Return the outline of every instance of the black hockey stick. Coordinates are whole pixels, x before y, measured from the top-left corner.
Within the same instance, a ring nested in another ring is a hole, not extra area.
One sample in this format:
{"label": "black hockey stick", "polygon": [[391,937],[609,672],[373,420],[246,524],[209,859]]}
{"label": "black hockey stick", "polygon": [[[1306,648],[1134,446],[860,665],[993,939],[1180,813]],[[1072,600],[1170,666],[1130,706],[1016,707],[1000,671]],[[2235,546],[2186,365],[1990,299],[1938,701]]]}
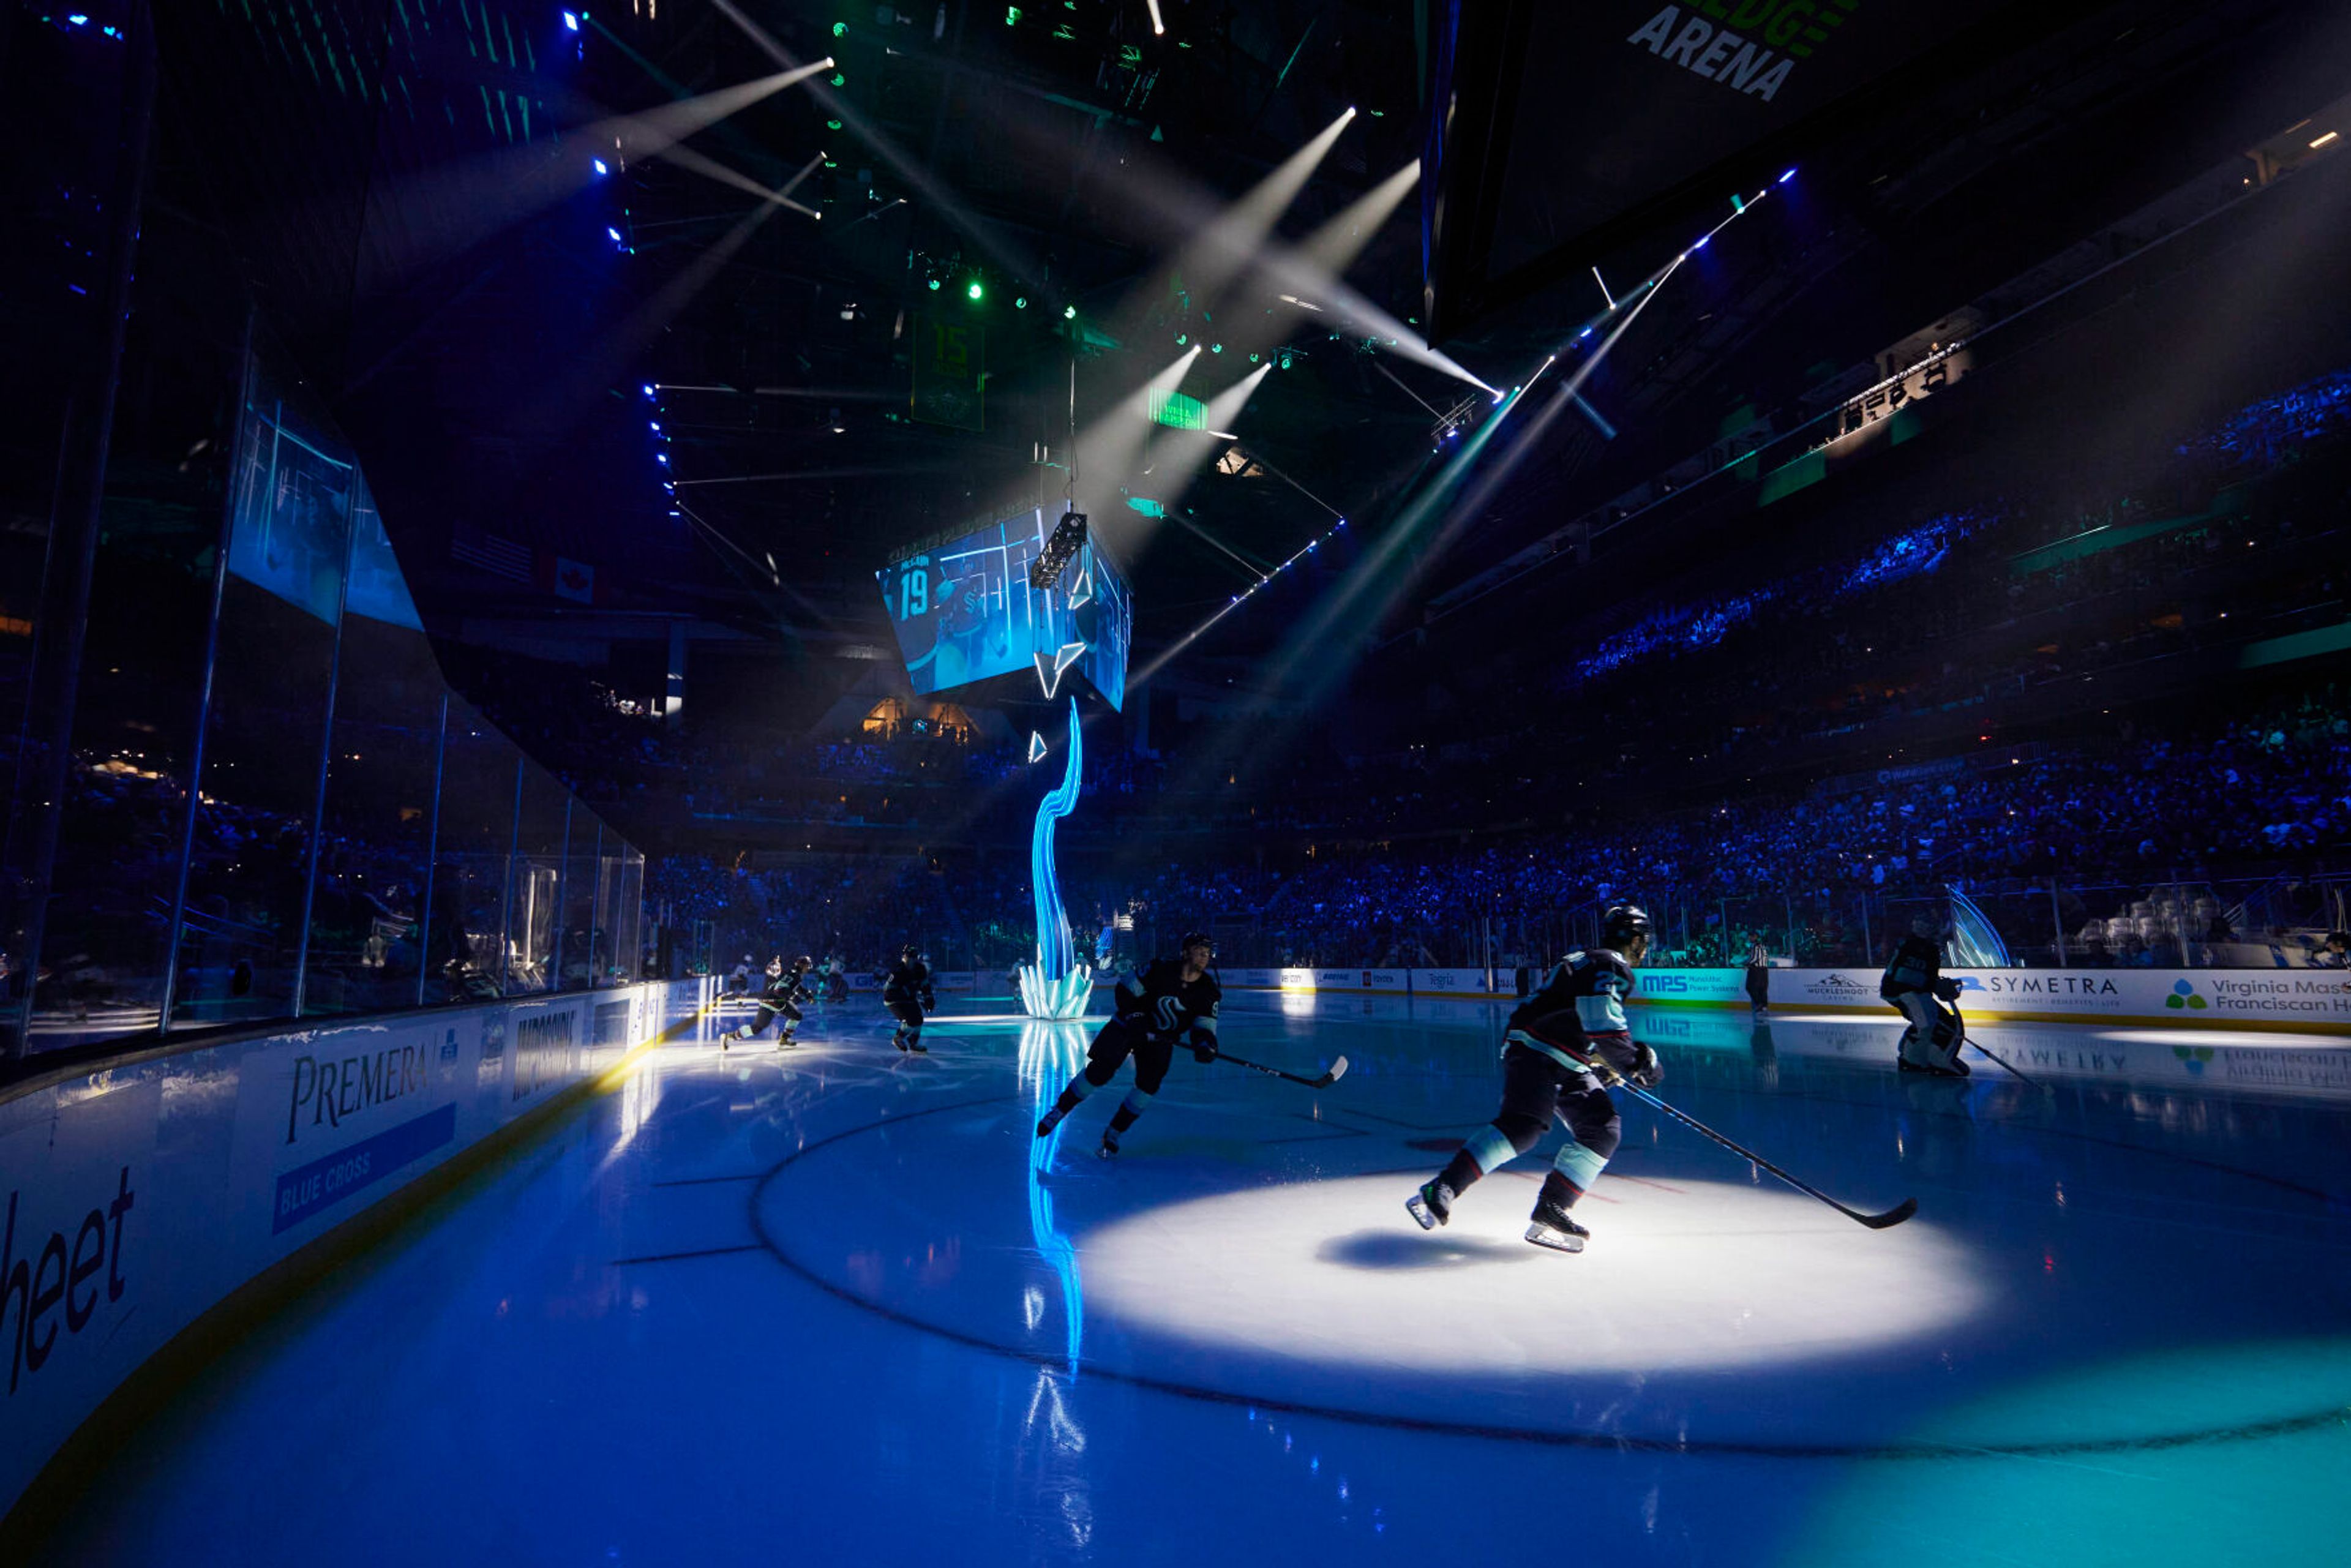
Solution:
{"label": "black hockey stick", "polygon": [[1876,1214],[1866,1214],[1845,1206],[1656,1096],[1648,1090],[1624,1078],[1604,1063],[1593,1061],[1570,1050],[1567,1054],[1576,1056],[1645,1103],[1775,1176],[1791,1186],[1834,1208],[1850,1218],[1872,1229],[1885,1229],[1906,1221],[1917,1212],[1916,1197],[1907,1197],[1893,1208]]}
{"label": "black hockey stick", "polygon": [[2029,1086],[2032,1087],[2045,1094],[2054,1094],[2053,1086],[2024,1073],[2001,1057],[1988,1050],[1971,1037],[1962,1035],[1963,1043],[1971,1047]]}
{"label": "black hockey stick", "polygon": [[1228,1054],[1218,1050],[1211,1060],[1225,1061],[1312,1088],[1324,1088],[1332,1085],[1343,1076],[1349,1066],[1344,1055],[1336,1058],[1329,1069],[1318,1078],[1308,1078]]}

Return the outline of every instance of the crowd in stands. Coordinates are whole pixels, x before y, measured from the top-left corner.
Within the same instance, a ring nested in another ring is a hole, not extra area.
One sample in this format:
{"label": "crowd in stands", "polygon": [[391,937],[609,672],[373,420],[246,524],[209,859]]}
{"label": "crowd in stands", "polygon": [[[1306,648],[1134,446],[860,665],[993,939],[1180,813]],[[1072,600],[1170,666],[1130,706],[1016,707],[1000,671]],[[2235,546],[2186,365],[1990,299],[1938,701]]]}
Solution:
{"label": "crowd in stands", "polygon": [[[2091,507],[2031,494],[1989,496],[1873,536],[1853,530],[1779,561],[1765,551],[1674,573],[1665,591],[1625,598],[1574,642],[1489,690],[1434,744],[1375,757],[1318,754],[1286,771],[1244,764],[1238,787],[1191,763],[1110,746],[1089,756],[1089,810],[1151,853],[1065,857],[1064,897],[1072,911],[1144,911],[1144,927],[1225,921],[1264,963],[1476,963],[1571,938],[1574,915],[1613,896],[1641,896],[1672,911],[1674,954],[1723,959],[1761,931],[1778,947],[1852,957],[1879,943],[1900,904],[1955,885],[1978,891],[2017,949],[2083,962],[2138,962],[2232,935],[2226,884],[2351,847],[2351,742],[2341,693],[2323,680],[2252,716],[2136,727],[2126,717],[2008,748],[1974,736],[2050,693],[2057,719],[2170,668],[2211,695],[2247,643],[2346,619],[2344,444],[2324,439],[2351,431],[2351,373],[2254,404],[2177,448],[2174,469]],[[1004,809],[986,831],[1017,851],[1033,793],[996,788],[1027,768],[1021,748],[905,735],[751,744],[639,729],[594,746],[630,761],[633,784],[689,802],[697,821],[970,826],[990,801]],[[1034,938],[1024,853],[936,865],[914,857],[808,859],[756,871],[679,858],[674,899],[758,947],[794,931],[865,961],[911,934],[987,967],[1024,956]],[[1885,778],[1860,766],[1906,721],[1952,718]],[[1568,820],[1552,803],[1567,779],[1620,787],[1625,809]],[[1646,808],[1660,779],[1710,779]],[[1852,778],[1834,788],[1806,784],[1840,759]]]}

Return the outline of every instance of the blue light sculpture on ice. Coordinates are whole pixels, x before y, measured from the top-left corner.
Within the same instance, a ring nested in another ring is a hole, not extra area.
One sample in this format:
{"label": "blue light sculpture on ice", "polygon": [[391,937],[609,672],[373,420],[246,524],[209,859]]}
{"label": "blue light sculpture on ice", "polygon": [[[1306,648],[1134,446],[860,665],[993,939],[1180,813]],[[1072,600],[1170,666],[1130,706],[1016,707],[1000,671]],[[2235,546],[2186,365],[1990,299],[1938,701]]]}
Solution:
{"label": "blue light sculpture on ice", "polygon": [[1038,929],[1038,962],[1019,969],[1020,993],[1028,1014],[1041,1019],[1068,1019],[1082,1016],[1092,988],[1092,972],[1075,957],[1053,859],[1054,821],[1072,812],[1080,791],[1082,759],[1081,735],[1075,699],[1070,703],[1068,751],[1063,779],[1040,804],[1032,836],[1032,890]]}

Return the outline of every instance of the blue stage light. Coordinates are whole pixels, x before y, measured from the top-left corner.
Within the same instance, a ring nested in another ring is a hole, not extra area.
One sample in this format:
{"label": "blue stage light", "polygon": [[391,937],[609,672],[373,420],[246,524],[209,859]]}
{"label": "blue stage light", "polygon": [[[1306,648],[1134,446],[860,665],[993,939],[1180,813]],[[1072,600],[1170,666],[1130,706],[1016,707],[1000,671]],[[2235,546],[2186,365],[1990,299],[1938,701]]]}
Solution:
{"label": "blue stage light", "polygon": [[657,390],[653,384],[646,383],[642,386],[643,394],[649,399],[654,397]]}
{"label": "blue stage light", "polygon": [[608,225],[607,233],[609,237],[616,244],[622,243],[622,237],[618,228]]}
{"label": "blue stage light", "polygon": [[1702,236],[1690,247],[1693,252],[1702,249],[1709,243],[1711,235]]}
{"label": "blue stage light", "polygon": [[603,176],[609,173],[608,165],[601,159],[591,160],[594,172],[598,176]]}
{"label": "blue stage light", "polygon": [[576,14],[567,10],[562,13],[562,19],[568,30],[577,32],[580,29],[580,16]]}
{"label": "blue stage light", "polygon": [[1782,173],[1775,183],[1783,184],[1791,181],[1795,176],[1797,170],[1792,167]]}
{"label": "blue stage light", "polygon": [[656,453],[656,461],[665,465],[669,464],[669,459],[666,454],[660,454]]}
{"label": "blue stage light", "polygon": [[1587,326],[1578,335],[1579,340],[1592,335],[1594,329],[1593,327]]}

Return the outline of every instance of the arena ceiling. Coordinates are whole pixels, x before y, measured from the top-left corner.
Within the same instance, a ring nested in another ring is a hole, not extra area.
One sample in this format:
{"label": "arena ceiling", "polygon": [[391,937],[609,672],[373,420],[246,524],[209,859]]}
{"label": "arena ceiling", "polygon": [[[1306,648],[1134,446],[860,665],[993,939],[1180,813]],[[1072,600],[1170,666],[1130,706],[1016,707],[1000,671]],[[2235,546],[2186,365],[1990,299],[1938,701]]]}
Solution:
{"label": "arena ceiling", "polygon": [[[1565,425],[1462,527],[1402,553],[1406,584],[1377,613],[1408,622],[1416,604],[1587,504],[1842,368],[2337,95],[2343,53],[2325,8],[2270,0],[1954,6],[1928,49],[1892,49],[1774,120],[1722,119],[1705,145],[1678,143],[1583,206],[1528,197],[1529,172],[1611,144],[1593,114],[1625,114],[1638,63],[1606,56],[1669,9],[1728,26],[1763,0],[1583,6],[1606,37],[1534,25],[1539,0],[1473,7],[1429,0],[1049,0],[1023,6],[951,0],[618,0],[562,34],[534,10],[342,0],[300,11],[377,74],[372,110],[296,61],[294,14],[179,16],[173,83],[277,323],[386,474],[384,507],[429,609],[448,616],[524,603],[529,593],[451,553],[486,534],[594,565],[614,607],[702,616],[785,638],[870,642],[883,628],[872,572],[906,540],[1065,495],[1071,421],[1089,428],[1146,378],[1204,344],[1182,387],[1204,398],[1269,364],[1238,426],[1184,484],[1144,472],[1078,475],[1079,503],[1130,559],[1142,648],[1170,643],[1345,514],[1373,538],[1432,465],[1447,416],[1489,406],[1468,386],[1258,279],[1214,288],[1173,262],[1190,237],[1351,108],[1356,111],[1272,231],[1295,245],[1416,161],[1436,169],[1369,235],[1343,274],[1354,294],[1499,388],[1525,379],[1600,308],[1607,283],[1647,276],[1782,160],[1801,172],[1636,320],[1585,389],[1594,417]],[[536,141],[506,105],[536,103],[567,158],[607,125],[829,57],[833,68],[744,106],[682,143],[690,156],[632,158],[554,211],[516,212],[486,233],[482,193],[434,176]],[[1198,646],[1203,659],[1261,654],[1354,557],[1334,547]],[[916,407],[918,344],[946,328],[982,344],[984,415]],[[1430,93],[1488,110],[1473,140],[1432,141]],[[1470,211],[1477,170],[1510,172],[1467,242],[1439,210]],[[485,132],[449,108],[481,98]]]}

